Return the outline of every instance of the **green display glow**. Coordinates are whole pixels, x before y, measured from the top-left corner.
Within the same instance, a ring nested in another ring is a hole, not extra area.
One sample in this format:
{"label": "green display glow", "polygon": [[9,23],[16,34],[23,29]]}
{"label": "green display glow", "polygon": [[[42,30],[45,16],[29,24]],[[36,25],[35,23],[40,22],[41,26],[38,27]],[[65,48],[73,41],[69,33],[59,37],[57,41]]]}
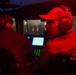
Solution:
{"label": "green display glow", "polygon": [[34,52],[36,56],[40,56],[40,49],[34,49]]}

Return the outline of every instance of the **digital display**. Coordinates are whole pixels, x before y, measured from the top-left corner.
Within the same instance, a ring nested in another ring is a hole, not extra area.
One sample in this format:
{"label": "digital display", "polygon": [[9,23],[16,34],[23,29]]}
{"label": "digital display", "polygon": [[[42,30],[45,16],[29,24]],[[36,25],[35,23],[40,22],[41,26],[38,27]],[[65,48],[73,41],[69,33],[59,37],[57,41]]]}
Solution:
{"label": "digital display", "polygon": [[34,49],[34,52],[36,56],[40,56],[40,49]]}
{"label": "digital display", "polygon": [[33,37],[32,44],[34,46],[43,46],[44,42],[44,38],[42,37]]}
{"label": "digital display", "polygon": [[27,36],[28,39],[30,39],[30,36]]}

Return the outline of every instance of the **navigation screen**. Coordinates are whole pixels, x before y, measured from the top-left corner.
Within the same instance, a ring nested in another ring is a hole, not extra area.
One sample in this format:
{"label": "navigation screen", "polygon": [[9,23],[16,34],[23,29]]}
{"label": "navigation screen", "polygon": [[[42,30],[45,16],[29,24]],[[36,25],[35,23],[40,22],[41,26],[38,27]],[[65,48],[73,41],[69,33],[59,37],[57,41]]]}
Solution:
{"label": "navigation screen", "polygon": [[34,46],[43,46],[44,42],[44,38],[42,37],[33,37],[32,44]]}

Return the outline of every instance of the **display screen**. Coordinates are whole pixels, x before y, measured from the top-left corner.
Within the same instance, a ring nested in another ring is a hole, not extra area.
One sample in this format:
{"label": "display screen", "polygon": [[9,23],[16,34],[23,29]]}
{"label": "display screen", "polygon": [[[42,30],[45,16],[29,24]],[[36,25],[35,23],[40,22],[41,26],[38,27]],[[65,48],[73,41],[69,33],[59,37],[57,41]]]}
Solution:
{"label": "display screen", "polygon": [[28,39],[30,39],[30,36],[27,36]]}
{"label": "display screen", "polygon": [[44,42],[44,37],[33,37],[32,44],[34,46],[43,46]]}

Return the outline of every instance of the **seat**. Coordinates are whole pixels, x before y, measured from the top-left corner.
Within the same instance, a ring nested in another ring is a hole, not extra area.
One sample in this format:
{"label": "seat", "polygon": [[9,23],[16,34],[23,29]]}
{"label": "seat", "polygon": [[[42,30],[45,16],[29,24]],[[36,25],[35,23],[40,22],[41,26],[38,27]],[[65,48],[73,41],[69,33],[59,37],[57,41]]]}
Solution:
{"label": "seat", "polygon": [[64,54],[58,54],[60,53],[52,55],[49,61],[48,62],[48,63],[45,74],[43,75],[66,75],[67,74],[69,70],[68,70],[70,63],[70,55]]}
{"label": "seat", "polygon": [[[15,63],[15,60],[13,55],[12,52],[5,48],[1,47],[0,48],[0,75],[15,75],[19,75],[18,71],[19,73],[19,71]],[[15,69],[17,71],[12,71]],[[12,68],[12,66],[13,66],[13,67]],[[17,73],[18,73],[18,74],[17,74]]]}

